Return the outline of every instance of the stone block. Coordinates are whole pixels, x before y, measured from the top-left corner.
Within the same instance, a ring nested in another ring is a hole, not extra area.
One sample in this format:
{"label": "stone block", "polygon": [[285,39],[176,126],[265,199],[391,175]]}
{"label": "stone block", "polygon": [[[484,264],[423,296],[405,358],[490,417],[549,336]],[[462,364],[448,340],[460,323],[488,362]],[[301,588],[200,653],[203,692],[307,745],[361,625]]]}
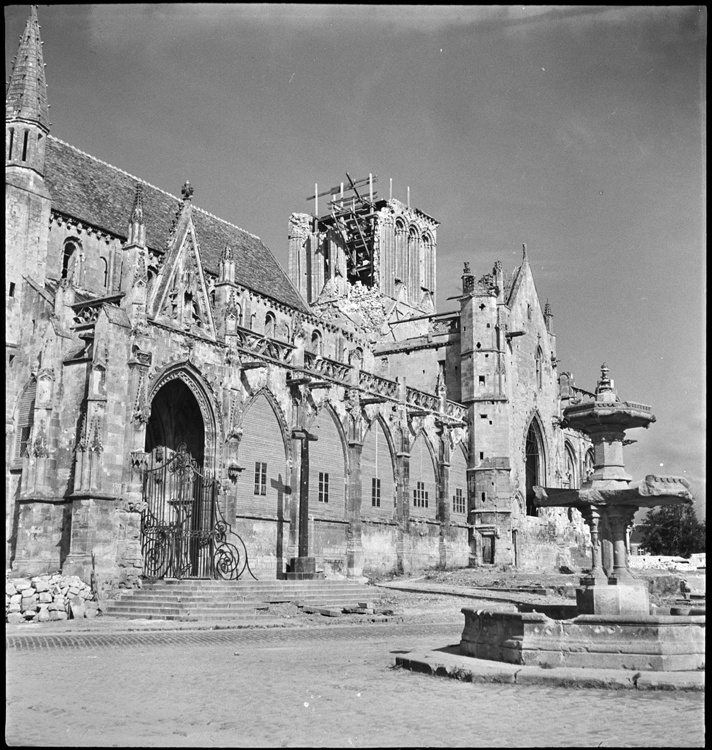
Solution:
{"label": "stone block", "polygon": [[68,614],[64,611],[57,611],[57,619],[60,620],[64,620],[68,619]]}
{"label": "stone block", "polygon": [[38,602],[36,595],[25,597],[23,595],[21,603],[21,611],[25,612],[32,611],[32,612],[36,610]]}
{"label": "stone block", "polygon": [[47,608],[42,608],[41,607],[37,617],[37,621],[41,622],[50,621],[50,614]]}
{"label": "stone block", "polygon": [[80,619],[84,617],[85,611],[84,601],[79,596],[75,596],[70,599],[70,611],[72,618],[76,619]]}
{"label": "stone block", "polygon": [[56,610],[49,610],[49,618],[51,621],[55,621],[60,619],[59,614],[60,616],[60,612]]}
{"label": "stone block", "polygon": [[80,593],[80,595],[83,599],[88,600],[92,598],[92,594],[91,590],[87,588],[88,589],[82,589]]}
{"label": "stone block", "polygon": [[32,611],[32,612],[27,611],[27,612],[22,613],[22,615],[25,621],[34,621],[37,617],[37,613],[36,611]]}
{"label": "stone block", "polygon": [[19,613],[14,612],[7,615],[7,622],[10,624],[18,624],[24,621],[23,616]]}
{"label": "stone block", "polygon": [[39,602],[42,603],[47,603],[52,602],[52,595],[48,592],[50,591],[44,591],[39,594]]}
{"label": "stone block", "polygon": [[650,600],[648,590],[644,582],[634,584],[598,585],[583,587],[577,590],[577,608],[579,614],[594,615],[611,615],[646,616],[650,614]]}
{"label": "stone block", "polygon": [[27,579],[15,579],[13,582],[15,587],[17,591],[21,592],[30,588],[31,588],[31,582]]}
{"label": "stone block", "polygon": [[18,593],[10,597],[10,599],[9,603],[12,604],[20,604],[22,598],[21,594]]}
{"label": "stone block", "polygon": [[374,606],[373,602],[359,602],[358,605],[359,608],[369,609],[373,610]]}
{"label": "stone block", "polygon": [[6,595],[11,596],[15,595],[17,592],[17,590],[14,584],[10,581],[6,581]]}
{"label": "stone block", "polygon": [[31,579],[31,583],[33,584],[35,591],[39,593],[44,592],[49,590],[49,583],[46,577],[38,578],[40,577]]}
{"label": "stone block", "polygon": [[90,619],[96,617],[98,614],[98,610],[93,608],[88,608],[85,610],[84,617]]}
{"label": "stone block", "polygon": [[8,612],[13,613],[19,613],[21,610],[21,606],[20,602],[9,603]]}

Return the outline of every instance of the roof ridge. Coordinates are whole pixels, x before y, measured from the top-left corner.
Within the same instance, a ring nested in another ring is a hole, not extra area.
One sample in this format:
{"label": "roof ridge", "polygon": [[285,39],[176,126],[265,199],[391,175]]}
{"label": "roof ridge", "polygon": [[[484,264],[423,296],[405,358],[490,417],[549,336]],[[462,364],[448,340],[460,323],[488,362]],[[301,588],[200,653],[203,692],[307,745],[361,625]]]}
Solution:
{"label": "roof ridge", "polygon": [[[182,199],[155,185],[97,157],[82,150],[77,147],[62,140],[51,133],[48,137],[99,163],[109,167],[175,200],[180,203]],[[262,242],[260,237],[198,206],[193,205],[193,209],[198,211],[240,231]]]}

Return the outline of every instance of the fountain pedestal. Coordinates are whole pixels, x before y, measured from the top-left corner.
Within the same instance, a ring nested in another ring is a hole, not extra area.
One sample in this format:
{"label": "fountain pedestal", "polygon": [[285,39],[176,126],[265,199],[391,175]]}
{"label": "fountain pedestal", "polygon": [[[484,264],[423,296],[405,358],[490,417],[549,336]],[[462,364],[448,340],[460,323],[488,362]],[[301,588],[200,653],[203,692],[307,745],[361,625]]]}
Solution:
{"label": "fountain pedestal", "polygon": [[[604,364],[594,400],[567,407],[562,424],[581,430],[590,436],[594,446],[594,473],[581,489],[534,488],[537,504],[544,507],[572,507],[579,510],[590,529],[592,544],[592,562],[590,574],[582,579],[577,594],[577,617],[553,619],[540,612],[503,612],[464,608],[465,624],[460,645],[461,655],[518,664],[556,667],[560,666],[663,671],[682,671],[703,669],[705,661],[705,616],[655,616],[650,614],[649,594],[645,582],[635,579],[628,567],[626,531],[638,508],[693,502],[688,483],[683,478],[649,475],[641,482],[633,483],[625,472],[622,458],[625,430],[632,427],[647,426],[655,419],[649,407],[629,402],[620,402],[614,392]],[[602,564],[602,540],[603,536],[613,547],[612,573],[606,577]]]}

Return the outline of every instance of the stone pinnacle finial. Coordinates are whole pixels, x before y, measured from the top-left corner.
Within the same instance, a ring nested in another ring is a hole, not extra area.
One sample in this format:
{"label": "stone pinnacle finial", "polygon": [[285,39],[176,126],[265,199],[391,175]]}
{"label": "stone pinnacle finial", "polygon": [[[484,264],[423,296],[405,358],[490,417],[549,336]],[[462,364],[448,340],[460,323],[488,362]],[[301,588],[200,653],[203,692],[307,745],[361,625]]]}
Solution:
{"label": "stone pinnacle finial", "polygon": [[526,243],[524,243],[522,244],[523,256],[523,260],[528,260],[527,251],[527,247]]}
{"label": "stone pinnacle finial", "polygon": [[616,401],[618,400],[613,387],[613,382],[609,377],[609,370],[606,364],[604,362],[601,367],[601,376],[596,387],[596,394],[597,400],[606,401]]}
{"label": "stone pinnacle finial", "polygon": [[143,223],[143,187],[139,182],[136,186],[136,190],[135,194],[134,203],[131,215],[131,223]]}
{"label": "stone pinnacle finial", "polygon": [[194,192],[193,188],[187,179],[182,187],[181,191],[184,201],[190,201]]}

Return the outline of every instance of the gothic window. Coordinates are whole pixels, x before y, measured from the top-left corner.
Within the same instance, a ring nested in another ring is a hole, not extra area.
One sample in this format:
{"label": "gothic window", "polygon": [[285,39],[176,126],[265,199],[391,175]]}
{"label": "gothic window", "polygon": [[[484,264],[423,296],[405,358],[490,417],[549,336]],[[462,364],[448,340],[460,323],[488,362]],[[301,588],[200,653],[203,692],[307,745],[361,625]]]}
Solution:
{"label": "gothic window", "polygon": [[102,286],[107,289],[109,282],[109,268],[108,261],[104,258],[100,258],[103,277]]}
{"label": "gothic window", "polygon": [[433,264],[433,254],[434,244],[431,234],[427,233],[423,235],[421,242],[421,251],[423,267],[422,276],[422,281],[421,286],[430,291],[434,291]]}
{"label": "gothic window", "polygon": [[24,456],[29,454],[29,447],[33,423],[37,381],[33,379],[26,389],[21,399],[18,412],[17,429],[14,460],[19,461]]}
{"label": "gothic window", "polygon": [[276,324],[276,320],[274,314],[270,312],[268,312],[265,319],[265,336],[269,338],[275,338]]}
{"label": "gothic window", "polygon": [[576,463],[575,454],[570,444],[566,441],[565,446],[565,468],[563,482],[563,487],[568,488],[578,488],[578,479],[576,471]]}
{"label": "gothic window", "polygon": [[398,219],[395,223],[395,257],[396,261],[395,268],[395,278],[402,282],[406,282],[406,257],[407,253],[406,244],[406,230],[405,225],[402,220]]}
{"label": "gothic window", "polygon": [[541,347],[537,347],[535,355],[535,360],[536,382],[537,387],[540,391],[542,388],[542,380],[543,358],[543,353]]}
{"label": "gothic window", "polygon": [[589,449],[585,456],[584,465],[584,469],[585,481],[589,481],[590,477],[594,471],[594,456],[593,449]]}
{"label": "gothic window", "polygon": [[8,155],[8,160],[12,160],[12,155],[14,139],[14,128],[10,128],[9,131]]}
{"label": "gothic window", "polygon": [[319,357],[323,357],[323,343],[321,334],[318,330],[314,330],[312,334],[311,343],[311,349],[312,353]]}
{"label": "gothic window", "polygon": [[414,227],[411,227],[408,236],[408,255],[407,260],[409,273],[406,283],[408,287],[409,296],[412,302],[417,303],[419,300],[420,278],[420,265],[419,240],[418,235]]}
{"label": "gothic window", "polygon": [[457,487],[453,496],[453,505],[452,509],[454,513],[464,514],[466,512],[466,508],[465,497],[462,489]]}
{"label": "gothic window", "polygon": [[526,514],[532,516],[538,516],[537,507],[534,503],[534,487],[545,485],[545,464],[544,445],[542,435],[536,420],[532,420],[527,433],[525,447],[526,504]]}
{"label": "gothic window", "polygon": [[77,263],[78,253],[77,247],[75,243],[70,241],[65,244],[63,254],[61,279],[72,279],[74,276]]}
{"label": "gothic window", "polygon": [[28,154],[28,149],[29,131],[24,131],[23,144],[22,157],[22,161],[26,161]]}

